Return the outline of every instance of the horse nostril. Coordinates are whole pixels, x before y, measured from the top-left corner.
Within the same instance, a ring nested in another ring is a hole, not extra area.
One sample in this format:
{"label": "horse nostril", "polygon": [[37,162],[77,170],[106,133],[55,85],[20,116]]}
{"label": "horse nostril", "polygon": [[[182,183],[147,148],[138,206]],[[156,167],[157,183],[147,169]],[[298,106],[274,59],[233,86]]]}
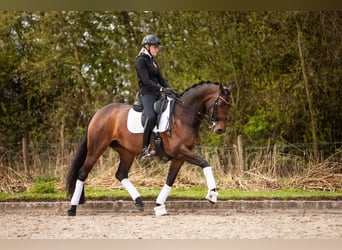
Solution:
{"label": "horse nostril", "polygon": [[216,134],[221,134],[225,132],[225,130],[223,129],[218,129],[214,132],[216,132]]}

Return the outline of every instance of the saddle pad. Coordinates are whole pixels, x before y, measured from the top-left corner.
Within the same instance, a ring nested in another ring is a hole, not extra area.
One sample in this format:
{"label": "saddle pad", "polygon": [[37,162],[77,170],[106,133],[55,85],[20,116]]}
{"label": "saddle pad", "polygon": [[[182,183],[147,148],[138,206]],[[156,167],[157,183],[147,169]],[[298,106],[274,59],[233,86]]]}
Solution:
{"label": "saddle pad", "polygon": [[[127,126],[128,130],[132,133],[143,133],[144,129],[141,123],[141,118],[142,112],[138,112],[130,108],[129,113],[128,111]],[[163,113],[162,113],[159,124],[159,129],[157,129],[157,126],[154,127],[153,132],[165,132],[169,127],[170,106],[170,102],[168,102],[167,107]]]}

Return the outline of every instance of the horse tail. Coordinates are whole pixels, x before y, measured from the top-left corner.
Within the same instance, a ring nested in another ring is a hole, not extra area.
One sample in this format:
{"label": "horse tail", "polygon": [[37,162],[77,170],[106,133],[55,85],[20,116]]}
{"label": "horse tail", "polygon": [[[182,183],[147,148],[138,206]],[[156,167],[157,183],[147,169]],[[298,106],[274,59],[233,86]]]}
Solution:
{"label": "horse tail", "polygon": [[[87,154],[87,134],[79,146],[72,162],[67,176],[67,181],[66,186],[68,197],[70,197],[73,195],[77,179],[78,179],[79,173],[79,172],[85,161]],[[80,203],[81,204],[83,203],[84,197],[84,193],[82,192]]]}

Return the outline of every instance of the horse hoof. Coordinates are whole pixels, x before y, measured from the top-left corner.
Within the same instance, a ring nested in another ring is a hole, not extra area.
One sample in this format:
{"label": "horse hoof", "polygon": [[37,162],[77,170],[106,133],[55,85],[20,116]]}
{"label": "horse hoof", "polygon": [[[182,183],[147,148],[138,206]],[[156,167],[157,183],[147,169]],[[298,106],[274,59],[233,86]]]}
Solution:
{"label": "horse hoof", "polygon": [[135,206],[139,211],[143,212],[144,210],[144,206],[140,204],[135,204]]}
{"label": "horse hoof", "polygon": [[67,212],[67,215],[70,216],[76,216],[76,211],[74,211],[71,209],[70,208]]}
{"label": "horse hoof", "polygon": [[215,204],[217,202],[218,192],[212,191],[212,190],[207,192],[209,193],[206,195],[206,198],[210,203]]}
{"label": "horse hoof", "polygon": [[70,216],[76,216],[76,206],[73,206],[67,211],[67,215]]}
{"label": "horse hoof", "polygon": [[154,208],[155,214],[157,216],[162,216],[167,215],[167,211],[164,204],[159,206],[158,206]]}
{"label": "horse hoof", "polygon": [[135,206],[139,211],[143,212],[144,210],[144,205],[142,201],[141,197],[139,197],[135,199]]}

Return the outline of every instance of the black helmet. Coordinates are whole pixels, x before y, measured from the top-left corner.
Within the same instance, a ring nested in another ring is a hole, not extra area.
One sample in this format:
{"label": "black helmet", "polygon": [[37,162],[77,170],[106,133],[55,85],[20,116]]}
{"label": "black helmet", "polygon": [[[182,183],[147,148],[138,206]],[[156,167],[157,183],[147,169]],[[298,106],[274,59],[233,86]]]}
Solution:
{"label": "black helmet", "polygon": [[160,46],[161,44],[159,38],[157,36],[150,34],[148,35],[147,35],[143,38],[142,42],[142,46],[147,45],[145,44],[151,45],[155,45]]}

